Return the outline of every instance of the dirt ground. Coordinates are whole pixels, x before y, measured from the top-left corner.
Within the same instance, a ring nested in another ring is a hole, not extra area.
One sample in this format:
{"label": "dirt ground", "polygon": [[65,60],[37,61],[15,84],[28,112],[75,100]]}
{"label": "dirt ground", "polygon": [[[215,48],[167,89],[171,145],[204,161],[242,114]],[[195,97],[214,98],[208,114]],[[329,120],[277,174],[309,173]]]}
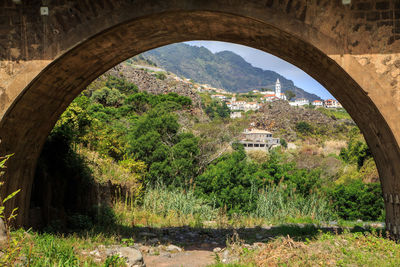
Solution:
{"label": "dirt ground", "polygon": [[162,254],[157,256],[153,255],[144,255],[144,261],[147,267],[203,267],[215,263],[215,255],[212,251],[206,250],[193,250],[189,251],[185,251],[163,256]]}

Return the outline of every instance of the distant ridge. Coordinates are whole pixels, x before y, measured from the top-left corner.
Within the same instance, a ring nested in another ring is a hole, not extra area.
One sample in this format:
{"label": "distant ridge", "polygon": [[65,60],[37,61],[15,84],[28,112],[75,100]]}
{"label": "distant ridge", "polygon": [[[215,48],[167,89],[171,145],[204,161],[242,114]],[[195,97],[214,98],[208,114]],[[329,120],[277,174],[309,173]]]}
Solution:
{"label": "distant ridge", "polygon": [[269,70],[264,70],[253,66],[247,62],[240,56],[230,51],[225,51],[214,53],[204,47],[193,46],[181,43],[166,46],[140,54],[143,58],[153,62],[158,66],[163,68],[180,76],[192,79],[199,83],[209,84],[214,87],[222,88],[231,92],[246,92],[255,89],[273,89],[276,79],[279,78],[282,85],[282,93],[290,89],[296,94],[296,98],[305,98],[311,101],[316,100],[322,100],[319,96],[307,92],[300,88],[296,87],[292,81],[273,71]]}

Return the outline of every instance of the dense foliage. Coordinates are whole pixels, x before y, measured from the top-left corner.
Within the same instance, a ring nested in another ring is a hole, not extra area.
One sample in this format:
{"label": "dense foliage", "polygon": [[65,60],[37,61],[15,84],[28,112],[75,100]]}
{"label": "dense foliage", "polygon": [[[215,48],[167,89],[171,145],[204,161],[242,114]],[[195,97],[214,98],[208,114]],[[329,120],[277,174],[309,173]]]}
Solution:
{"label": "dense foliage", "polygon": [[208,169],[196,179],[196,188],[199,195],[213,203],[218,207],[224,207],[230,212],[253,212],[256,208],[259,191],[267,187],[282,183],[286,184],[288,190],[295,189],[299,195],[307,196],[319,187],[319,171],[311,171],[302,169],[298,169],[291,163],[284,163],[280,162],[280,154],[277,152],[273,152],[269,160],[261,164],[255,162],[249,161],[242,147],[239,146],[236,151],[219,159],[217,163],[210,165]]}
{"label": "dense foliage", "polygon": [[[98,181],[108,180],[128,186],[136,198],[144,199],[145,205],[152,205],[146,201],[151,195],[143,197],[144,191],[151,192],[158,192],[160,200],[170,192],[178,196],[182,189],[193,194],[178,198],[184,203],[185,199],[203,204],[213,209],[222,209],[230,215],[238,213],[276,220],[282,220],[304,216],[320,220],[329,220],[337,215],[341,218],[353,220],[357,219],[376,220],[382,216],[383,205],[378,184],[364,184],[360,177],[366,161],[370,165],[370,154],[368,148],[356,128],[349,133],[348,147],[341,150],[339,158],[345,164],[357,167],[354,174],[347,172],[329,174],[323,165],[316,165],[312,168],[298,167],[294,159],[288,159],[284,148],[288,145],[285,139],[281,139],[282,147],[271,151],[268,156],[247,154],[241,145],[234,143],[232,151],[215,155],[216,148],[233,141],[233,133],[240,124],[231,124],[232,130],[225,126],[229,120],[229,110],[225,104],[204,96],[203,109],[211,120],[209,124],[198,123],[190,128],[183,128],[179,119],[179,114],[191,107],[191,99],[172,93],[155,95],[139,91],[135,85],[123,79],[107,75],[106,78],[95,82],[75,100],[61,117],[49,138],[44,151],[50,155],[57,154],[70,160],[68,164],[76,165],[75,171],[85,168],[82,160],[74,154],[74,146],[83,146],[88,151],[95,151],[102,159],[97,159],[98,166],[91,167]],[[303,137],[321,135],[323,130],[308,122],[300,121],[295,125],[296,132]],[[80,176],[74,172],[64,172],[76,176]],[[115,162],[117,167],[113,167],[110,161]],[[150,189],[159,188],[155,191]]]}
{"label": "dense foliage", "polygon": [[382,191],[379,183],[364,184],[361,180],[354,180],[345,184],[341,184],[332,189],[331,195],[332,197],[334,209],[341,218],[348,220],[355,220],[359,219],[367,221],[380,220],[384,220],[383,213],[384,204],[382,198]]}
{"label": "dense foliage", "polygon": [[352,132],[349,134],[351,135],[348,144],[347,148],[343,148],[340,152],[340,156],[345,162],[349,163],[353,163],[357,164],[360,169],[364,164],[364,163],[367,159],[372,157],[372,155],[366,143],[358,137],[358,129],[354,128]]}
{"label": "dense foliage", "polygon": [[185,109],[191,106],[191,99],[174,93],[170,93],[162,95],[153,95],[146,92],[139,92],[135,85],[113,76],[108,76],[106,80],[101,82],[86,91],[74,101],[62,116],[53,131],[52,136],[59,133],[68,140],[67,145],[74,143],[80,143],[104,156],[110,157],[117,161],[122,161],[128,158],[136,159],[145,163],[148,169],[146,177],[146,183],[172,184],[182,186],[187,185],[197,172],[198,140],[193,134],[180,131],[180,126],[174,111]]}
{"label": "dense foliage", "polygon": [[210,119],[219,118],[223,118],[221,119],[228,118],[229,118],[230,114],[230,110],[224,101],[223,103],[222,103],[218,101],[212,101],[210,104],[205,106],[204,109],[205,113],[209,116]]}

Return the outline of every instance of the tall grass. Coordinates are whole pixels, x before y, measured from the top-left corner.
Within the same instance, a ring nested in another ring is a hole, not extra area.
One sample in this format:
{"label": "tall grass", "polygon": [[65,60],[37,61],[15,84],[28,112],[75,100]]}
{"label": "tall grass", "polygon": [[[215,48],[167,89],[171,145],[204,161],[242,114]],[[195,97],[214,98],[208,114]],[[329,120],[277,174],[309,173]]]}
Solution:
{"label": "tall grass", "polygon": [[329,206],[328,200],[321,196],[314,194],[310,194],[309,196],[305,197],[297,193],[293,190],[286,189],[285,186],[280,184],[280,185],[268,187],[265,191],[259,194],[256,211],[254,212],[253,216],[265,219],[271,222],[287,222],[294,219],[306,218],[318,221],[328,221],[334,219],[335,217]]}
{"label": "tall grass", "polygon": [[80,264],[79,260],[76,255],[70,239],[64,239],[62,236],[60,237],[54,235],[46,234],[41,235],[33,235],[34,246],[28,246],[24,248],[24,254],[27,255],[26,260],[22,265],[31,266],[79,266]]}
{"label": "tall grass", "polygon": [[190,191],[185,192],[181,189],[167,189],[160,187],[147,190],[143,200],[143,209],[152,213],[164,216],[166,216],[170,213],[173,212],[179,216],[186,215],[190,215],[195,217],[201,220],[212,220],[216,218],[218,214],[218,210],[214,208],[209,205],[203,200],[195,196],[193,191],[189,190]]}

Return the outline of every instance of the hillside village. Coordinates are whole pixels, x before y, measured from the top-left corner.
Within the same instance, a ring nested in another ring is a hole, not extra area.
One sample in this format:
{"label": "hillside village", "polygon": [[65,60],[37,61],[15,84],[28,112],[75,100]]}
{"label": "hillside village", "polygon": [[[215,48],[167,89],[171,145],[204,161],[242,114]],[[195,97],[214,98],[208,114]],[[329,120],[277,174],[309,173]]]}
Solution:
{"label": "hillside village", "polygon": [[[265,91],[253,90],[248,93],[233,94],[225,91],[223,89],[211,88],[206,85],[201,85],[198,92],[203,92],[205,91],[213,93],[216,92],[220,93],[211,95],[212,98],[220,100],[226,102],[226,104],[233,113],[232,116],[234,118],[239,116],[234,112],[241,111],[246,112],[250,110],[254,111],[260,109],[261,105],[264,103],[272,102],[280,100],[287,101],[289,105],[298,107],[303,106],[308,106],[328,108],[342,108],[342,106],[337,100],[333,99],[319,100],[315,100],[311,102],[305,98],[297,98],[293,101],[289,101],[286,95],[281,92],[281,84],[278,78],[275,84],[275,91]],[[250,93],[252,97],[253,96],[252,100],[256,100],[251,102],[243,100],[237,100],[245,95],[249,96]]]}
{"label": "hillside village", "polygon": [[[262,104],[279,100],[288,102],[292,106],[298,107],[311,106],[316,108],[321,107],[329,109],[332,108],[343,108],[339,101],[334,99],[318,100],[311,101],[305,98],[296,98],[293,95],[289,100],[285,93],[282,93],[282,86],[279,77],[276,81],[274,90],[261,90],[255,89],[245,93],[235,93],[229,92],[221,88],[215,88],[208,84],[203,84],[197,83],[191,79],[187,78],[182,78],[176,75],[161,69],[156,69],[161,72],[169,73],[175,81],[186,84],[200,93],[209,93],[212,99],[221,101],[226,103],[226,104],[231,111],[231,118],[237,118],[241,116],[238,112],[256,111],[260,109]],[[150,67],[149,69],[155,69]],[[250,101],[246,100],[250,98]]]}
{"label": "hillside village", "polygon": [[305,98],[296,98],[292,95],[289,100],[288,97],[285,93],[282,93],[282,87],[278,77],[276,81],[274,91],[270,90],[259,90],[255,89],[246,93],[232,93],[220,88],[216,88],[206,84],[199,84],[190,79],[174,76],[175,80],[189,85],[200,93],[209,93],[212,99],[225,103],[231,112],[230,115],[231,118],[240,118],[243,112],[256,111],[260,109],[264,103],[269,103],[277,101],[283,101],[294,107],[308,107],[317,108],[336,109],[343,108],[339,101],[335,99],[318,100],[310,101]]}

